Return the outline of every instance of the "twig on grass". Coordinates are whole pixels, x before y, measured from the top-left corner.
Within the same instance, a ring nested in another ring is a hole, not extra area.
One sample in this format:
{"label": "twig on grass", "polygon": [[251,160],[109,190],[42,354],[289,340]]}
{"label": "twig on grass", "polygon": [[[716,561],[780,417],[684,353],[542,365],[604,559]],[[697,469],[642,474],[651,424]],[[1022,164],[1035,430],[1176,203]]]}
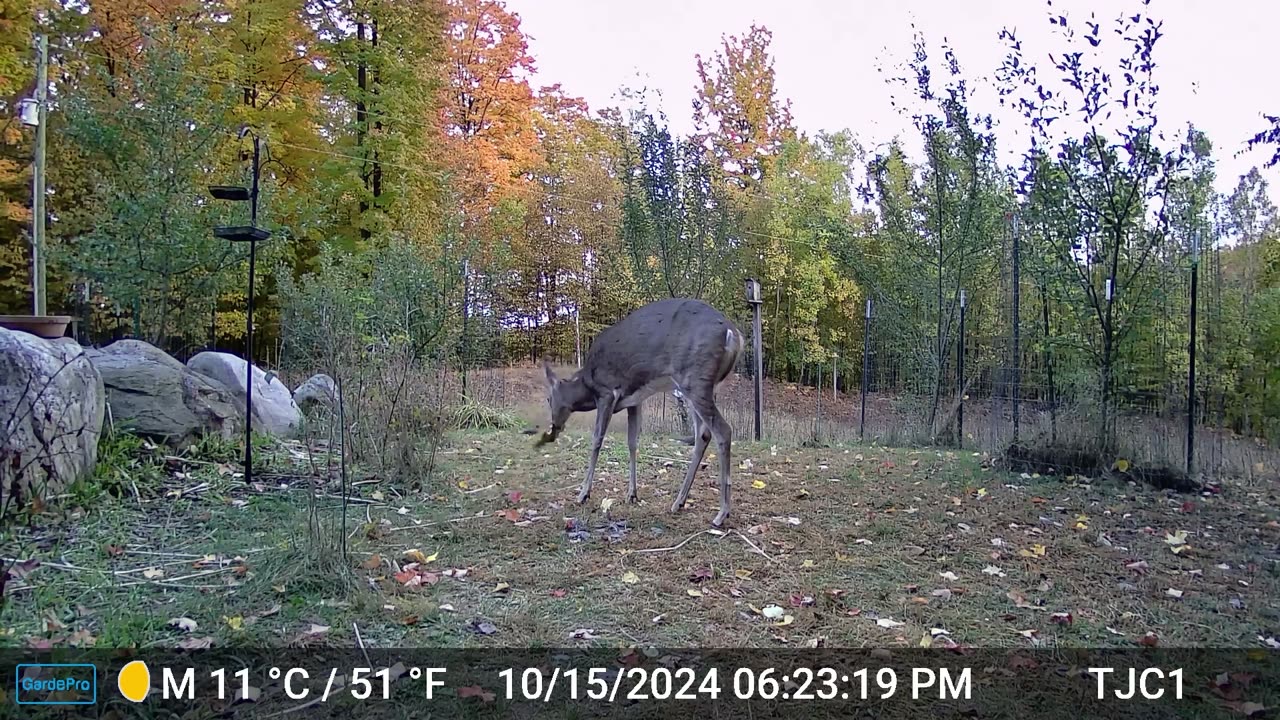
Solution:
{"label": "twig on grass", "polygon": [[357,645],[363,653],[367,666],[372,667],[372,663],[362,638],[359,631],[357,623],[353,621],[352,625]]}
{"label": "twig on grass", "polygon": [[632,551],[636,553],[651,553],[673,551],[682,547],[694,539],[705,534],[712,534],[712,530],[702,530],[691,535],[683,541],[673,546],[668,547],[637,549],[639,550]]}
{"label": "twig on grass", "polygon": [[407,526],[385,528],[384,532],[391,532],[417,529],[445,524],[462,522],[489,517],[491,516],[487,514],[476,515],[454,518],[446,520]]}
{"label": "twig on grass", "polygon": [[761,548],[756,545],[749,539],[739,531],[735,530],[731,532],[740,538],[759,555],[760,555],[770,562],[777,565],[778,561],[765,553]]}

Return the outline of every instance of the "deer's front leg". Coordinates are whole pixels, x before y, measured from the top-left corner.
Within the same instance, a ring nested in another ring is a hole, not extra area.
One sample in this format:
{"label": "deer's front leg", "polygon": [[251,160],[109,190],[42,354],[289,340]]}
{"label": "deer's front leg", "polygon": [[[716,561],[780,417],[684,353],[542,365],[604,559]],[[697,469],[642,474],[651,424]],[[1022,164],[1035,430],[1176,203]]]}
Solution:
{"label": "deer's front leg", "polygon": [[628,408],[628,425],[627,438],[629,454],[629,477],[627,502],[632,503],[637,502],[637,458],[638,440],[641,422],[641,408],[637,405]]}
{"label": "deer's front leg", "polygon": [[589,498],[600,451],[604,437],[608,427],[610,419],[614,412],[615,398],[611,395],[602,401],[597,403],[597,420],[586,475],[578,497],[578,503],[582,504]]}

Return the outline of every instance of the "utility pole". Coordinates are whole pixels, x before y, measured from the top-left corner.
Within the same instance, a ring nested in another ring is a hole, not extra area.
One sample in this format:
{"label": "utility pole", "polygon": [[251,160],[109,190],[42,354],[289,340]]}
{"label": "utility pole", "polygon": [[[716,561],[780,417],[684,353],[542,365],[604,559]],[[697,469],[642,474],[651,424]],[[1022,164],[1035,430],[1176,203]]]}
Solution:
{"label": "utility pole", "polygon": [[35,100],[37,108],[37,122],[32,175],[33,192],[32,207],[33,218],[32,239],[32,265],[33,311],[36,316],[46,316],[46,281],[44,244],[46,219],[45,203],[46,187],[46,162],[48,59],[47,35],[40,34],[37,39],[37,78],[35,92]]}

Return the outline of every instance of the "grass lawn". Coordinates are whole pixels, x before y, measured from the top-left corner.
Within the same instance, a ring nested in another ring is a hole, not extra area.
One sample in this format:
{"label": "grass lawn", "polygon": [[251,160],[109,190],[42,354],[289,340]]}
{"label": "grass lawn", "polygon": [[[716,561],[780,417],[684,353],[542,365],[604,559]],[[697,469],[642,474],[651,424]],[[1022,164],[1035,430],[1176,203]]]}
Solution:
{"label": "grass lawn", "polygon": [[85,645],[151,647],[353,645],[356,631],[368,646],[516,647],[627,646],[694,647],[917,647],[922,641],[976,647],[1088,646],[1263,647],[1277,623],[1276,498],[1271,489],[1227,486],[1207,497],[1179,496],[1135,485],[1007,474],[969,452],[865,447],[798,449],[739,442],[734,446],[734,509],[722,532],[711,531],[718,460],[711,451],[684,512],[667,512],[689,449],[675,441],[648,437],[642,446],[640,504],[625,504],[626,450],[618,435],[608,437],[592,499],[582,507],[573,502],[585,465],[588,436],[576,432],[541,450],[517,431],[459,433],[439,452],[434,479],[415,490],[360,477],[343,526],[339,488],[328,487],[309,505],[313,460],[301,444],[263,445],[265,468],[250,486],[243,482],[233,448],[206,448],[177,458],[143,443],[118,443],[98,483],[119,492],[88,498],[83,488],[12,537],[5,556],[26,560],[12,571],[2,635],[11,646]]}
{"label": "grass lawn", "polygon": [[[126,436],[106,442],[98,475],[10,532],[4,556],[12,560],[0,635],[11,648],[288,648],[600,648],[621,656],[651,648],[920,648],[1256,648],[1276,646],[1276,498],[1271,489],[1228,484],[1205,496],[1185,496],[1114,481],[1009,474],[972,452],[872,447],[794,448],[739,442],[734,445],[734,510],[722,531],[713,531],[718,460],[710,451],[685,511],[668,513],[690,449],[673,440],[648,436],[642,441],[640,504],[626,504],[626,448],[620,433],[608,436],[592,500],[580,507],[573,501],[585,467],[589,435],[573,425],[557,444],[534,450],[533,437],[513,431],[460,431],[438,452],[433,476],[411,487],[356,472],[344,522],[339,484],[318,479],[328,456],[306,444],[263,441],[255,455],[263,466],[250,485],[243,482],[237,448],[212,442],[180,455]],[[481,692],[434,708],[442,716],[530,716]],[[987,703],[978,715],[1020,717],[1030,699],[1011,685],[1003,704]],[[1256,707],[1217,693],[1209,709],[1246,716]],[[1081,693],[1077,674],[1069,691],[1039,687],[1043,708],[1063,709],[1062,692]],[[382,717],[428,717],[410,700],[383,706]],[[627,717],[668,716],[665,704],[640,704]],[[1247,700],[1280,700],[1277,687],[1254,685]],[[348,699],[310,710],[336,716],[359,706]],[[580,717],[570,704],[544,710],[555,717]],[[918,709],[908,705],[882,715],[911,718]],[[262,704],[259,713],[293,712],[286,706]]]}

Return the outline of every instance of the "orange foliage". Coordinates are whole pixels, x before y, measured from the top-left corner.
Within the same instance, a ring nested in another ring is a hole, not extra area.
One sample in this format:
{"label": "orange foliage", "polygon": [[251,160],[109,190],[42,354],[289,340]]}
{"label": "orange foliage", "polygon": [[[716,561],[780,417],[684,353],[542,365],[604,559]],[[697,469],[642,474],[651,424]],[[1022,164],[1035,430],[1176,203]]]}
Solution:
{"label": "orange foliage", "polygon": [[527,80],[535,68],[518,16],[498,0],[447,0],[448,20],[445,72],[440,109],[446,168],[450,171],[454,194],[462,203],[464,217],[473,239],[481,241],[482,249],[492,247],[496,230],[492,227],[493,211],[505,199],[525,199],[526,173],[538,162],[538,140],[532,120],[534,96]]}

